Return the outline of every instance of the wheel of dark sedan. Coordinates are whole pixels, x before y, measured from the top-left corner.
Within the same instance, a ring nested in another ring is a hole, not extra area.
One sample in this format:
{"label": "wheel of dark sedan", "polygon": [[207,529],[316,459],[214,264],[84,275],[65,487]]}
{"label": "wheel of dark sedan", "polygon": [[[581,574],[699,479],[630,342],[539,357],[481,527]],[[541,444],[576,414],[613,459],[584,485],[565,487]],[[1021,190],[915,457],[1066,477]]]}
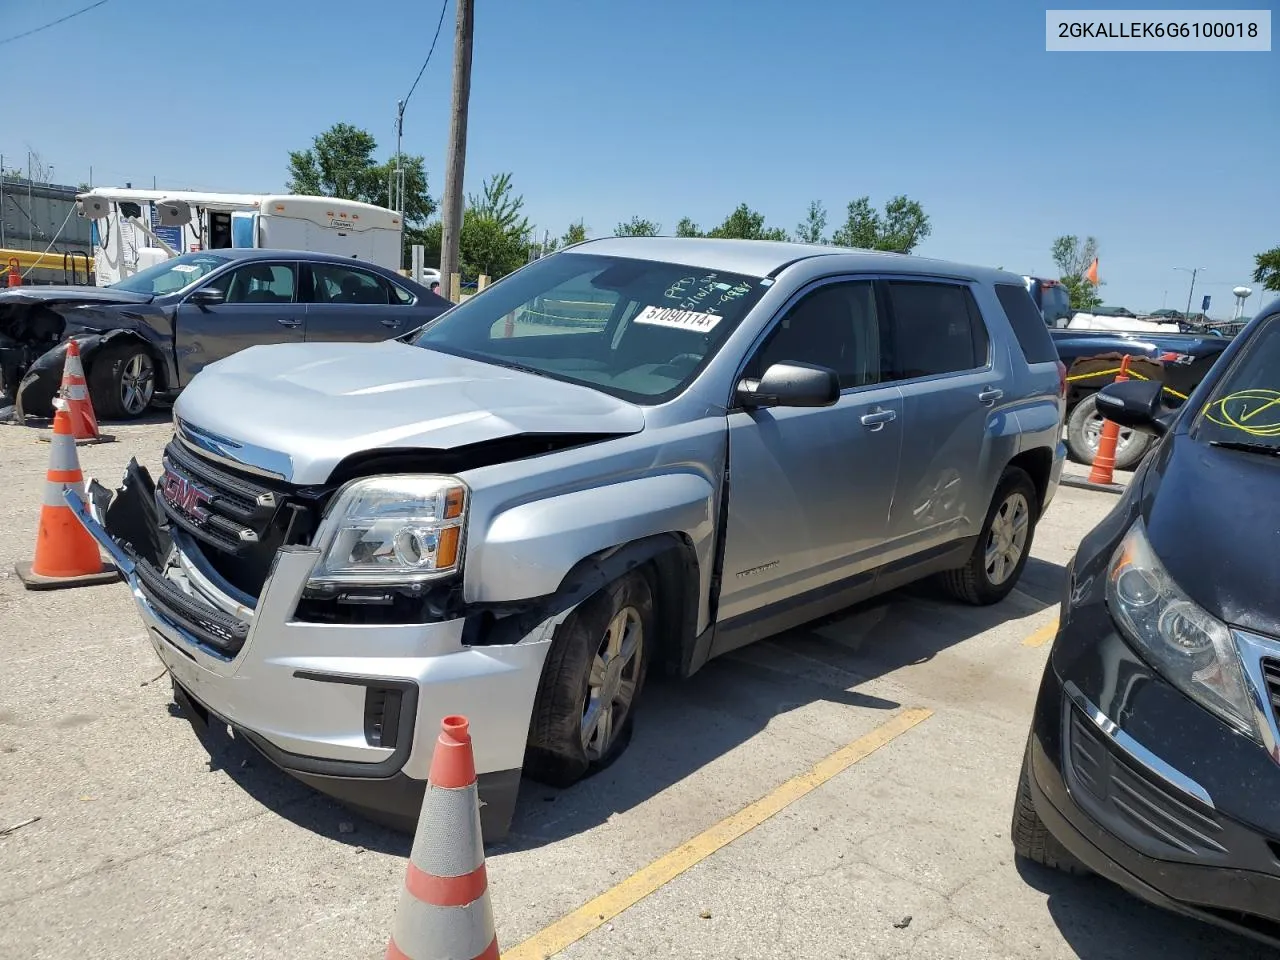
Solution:
{"label": "wheel of dark sedan", "polygon": [[1086,874],[1090,872],[1081,862],[1071,855],[1048,830],[1036,811],[1029,784],[1029,752],[1024,755],[1011,822],[1011,838],[1015,852],[1018,856],[1050,868],[1073,874]]}
{"label": "wheel of dark sedan", "polygon": [[[1105,420],[1097,410],[1095,395],[1090,394],[1078,402],[1067,419],[1067,447],[1073,459],[1083,464],[1092,464],[1096,456]],[[1132,470],[1142,459],[1154,439],[1148,435],[1122,426],[1118,433],[1115,458],[1115,469]]]}
{"label": "wheel of dark sedan", "polygon": [[555,786],[564,787],[611,764],[629,743],[634,711],[644,684],[653,643],[654,605],[650,581],[640,572],[631,572],[615,581],[579,606],[561,625],[549,651],[534,706],[524,770],[531,778]]}
{"label": "wheel of dark sedan", "polygon": [[943,572],[941,579],[944,588],[959,600],[975,605],[989,605],[1004,599],[1016,584],[1027,562],[1039,513],[1039,500],[1035,486],[1026,472],[1019,467],[1008,467],[1002,476],[970,558],[963,567]]}
{"label": "wheel of dark sedan", "polygon": [[93,359],[87,374],[87,380],[95,413],[104,419],[136,419],[146,412],[154,396],[156,371],[153,357],[144,346],[132,342],[107,344]]}

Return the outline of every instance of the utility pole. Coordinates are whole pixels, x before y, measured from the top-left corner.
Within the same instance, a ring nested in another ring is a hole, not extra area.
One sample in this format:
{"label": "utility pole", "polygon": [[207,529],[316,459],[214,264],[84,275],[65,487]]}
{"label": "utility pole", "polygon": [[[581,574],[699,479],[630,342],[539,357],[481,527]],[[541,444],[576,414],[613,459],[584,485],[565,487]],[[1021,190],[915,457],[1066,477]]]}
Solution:
{"label": "utility pole", "polygon": [[1189,320],[1191,315],[1191,309],[1192,299],[1194,292],[1196,278],[1201,267],[1191,268],[1176,267],[1175,270],[1183,272],[1189,272],[1191,275],[1191,282],[1188,296],[1186,312],[1183,319]]}
{"label": "utility pole", "polygon": [[459,258],[459,242],[463,216],[463,188],[474,25],[473,0],[457,0],[457,23],[455,39],[453,85],[450,131],[445,177],[445,189],[442,201],[441,280],[450,300],[458,293],[452,289],[452,275],[458,272]]}

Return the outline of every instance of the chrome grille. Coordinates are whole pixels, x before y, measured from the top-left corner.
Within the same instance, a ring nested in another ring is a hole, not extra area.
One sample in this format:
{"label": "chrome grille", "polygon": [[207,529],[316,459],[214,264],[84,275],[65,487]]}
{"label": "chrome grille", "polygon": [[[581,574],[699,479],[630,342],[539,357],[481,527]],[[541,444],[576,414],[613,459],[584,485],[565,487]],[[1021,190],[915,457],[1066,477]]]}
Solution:
{"label": "chrome grille", "polygon": [[257,597],[279,546],[310,534],[314,504],[299,497],[289,485],[234,471],[210,462],[175,439],[164,449],[163,461],[165,472],[157,486],[156,499],[168,521],[189,535],[199,546],[210,566],[239,590]]}

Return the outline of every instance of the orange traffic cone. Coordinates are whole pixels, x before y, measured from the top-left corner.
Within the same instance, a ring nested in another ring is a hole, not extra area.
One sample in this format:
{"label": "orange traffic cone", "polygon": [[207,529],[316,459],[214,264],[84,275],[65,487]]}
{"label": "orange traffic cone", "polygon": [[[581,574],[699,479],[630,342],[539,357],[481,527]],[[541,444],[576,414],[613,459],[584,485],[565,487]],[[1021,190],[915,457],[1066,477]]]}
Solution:
{"label": "orange traffic cone", "polygon": [[8,262],[7,283],[7,287],[16,287],[21,286],[22,280],[20,272],[19,274],[20,263],[17,257],[11,257]]}
{"label": "orange traffic cone", "polygon": [[426,790],[385,960],[500,960],[487,884],[473,750],[466,717],[445,716],[432,759]]}
{"label": "orange traffic cone", "polygon": [[63,489],[70,487],[84,495],[84,484],[68,413],[59,409],[55,415],[50,457],[33,562],[15,564],[15,570],[25,587],[36,590],[107,583],[118,579],[117,569],[102,560],[98,545],[62,497]]}
{"label": "orange traffic cone", "polygon": [[61,396],[65,401],[66,408],[69,414],[73,435],[77,441],[97,441],[102,439],[89,394],[78,345],[74,339],[68,342],[61,388]]}
{"label": "orange traffic cone", "polygon": [[[1098,447],[1088,479],[1089,484],[1112,485],[1116,449],[1120,426],[1112,420],[1104,420]],[[1121,361],[1121,367],[1113,382],[1123,382],[1128,380],[1129,356],[1125,355]]]}

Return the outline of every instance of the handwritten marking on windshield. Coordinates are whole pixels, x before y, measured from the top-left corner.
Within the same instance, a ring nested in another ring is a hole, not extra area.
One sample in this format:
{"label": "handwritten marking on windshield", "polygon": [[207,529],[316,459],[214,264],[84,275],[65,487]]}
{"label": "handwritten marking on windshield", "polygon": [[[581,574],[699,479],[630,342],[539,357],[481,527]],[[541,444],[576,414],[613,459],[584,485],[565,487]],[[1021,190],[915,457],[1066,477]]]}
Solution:
{"label": "handwritten marking on windshield", "polygon": [[1257,437],[1280,437],[1280,391],[1260,388],[1253,388],[1235,392],[1206,406],[1205,416],[1210,422]]}

